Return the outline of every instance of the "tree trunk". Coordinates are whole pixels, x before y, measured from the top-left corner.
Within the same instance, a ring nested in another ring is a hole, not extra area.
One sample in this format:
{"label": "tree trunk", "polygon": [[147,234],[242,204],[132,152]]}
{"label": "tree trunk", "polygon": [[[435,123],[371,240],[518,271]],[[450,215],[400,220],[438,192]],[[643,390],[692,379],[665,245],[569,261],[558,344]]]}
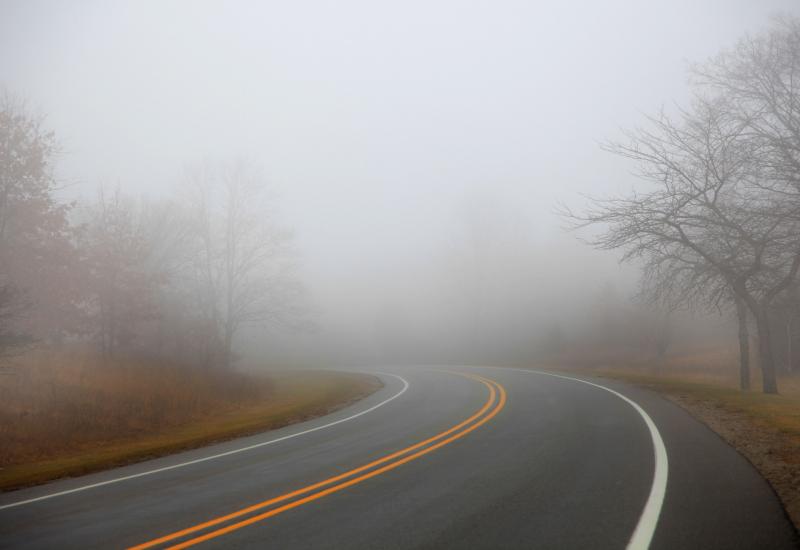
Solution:
{"label": "tree trunk", "polygon": [[763,388],[763,392],[769,394],[778,394],[775,366],[772,348],[771,334],[767,312],[769,308],[759,306],[755,316],[758,334],[760,367],[762,371]]}
{"label": "tree trunk", "polygon": [[749,336],[747,324],[747,309],[745,304],[742,300],[737,298],[736,301],[736,307],[738,323],[738,332],[740,359],[739,361],[740,367],[740,390],[750,390],[750,353]]}
{"label": "tree trunk", "polygon": [[225,369],[231,369],[233,362],[233,357],[232,348],[234,332],[232,328],[226,327],[225,331],[224,340],[223,359]]}
{"label": "tree trunk", "polygon": [[790,374],[793,370],[793,360],[792,337],[793,333],[792,328],[793,320],[792,313],[789,313],[787,317],[786,328],[787,351],[786,368],[786,372]]}

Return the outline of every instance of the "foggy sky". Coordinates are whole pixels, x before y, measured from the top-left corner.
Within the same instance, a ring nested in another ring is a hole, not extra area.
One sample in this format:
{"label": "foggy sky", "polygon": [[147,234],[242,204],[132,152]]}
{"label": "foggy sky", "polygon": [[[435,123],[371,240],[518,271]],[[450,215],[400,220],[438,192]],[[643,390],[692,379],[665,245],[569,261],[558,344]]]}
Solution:
{"label": "foggy sky", "polygon": [[0,2],[0,85],[44,114],[63,147],[58,173],[70,185],[67,196],[91,197],[99,184],[117,184],[130,194],[168,195],[186,165],[201,159],[251,158],[257,160],[280,195],[282,218],[295,232],[303,270],[322,316],[358,331],[362,321],[379,317],[436,326],[437,312],[420,305],[437,298],[445,308],[444,290],[428,279],[469,241],[469,218],[478,210],[495,210],[512,257],[525,255],[525,265],[509,291],[546,316],[556,307],[552,296],[596,287],[621,275],[613,257],[591,252],[562,231],[554,212],[555,203],[581,204],[580,193],[606,194],[635,184],[625,163],[601,151],[596,144],[641,121],[641,115],[686,98],[686,61],[703,61],[747,32],[759,32],[774,12],[800,13],[796,0],[621,0],[573,2],[385,2],[340,0],[328,2],[35,2]]}

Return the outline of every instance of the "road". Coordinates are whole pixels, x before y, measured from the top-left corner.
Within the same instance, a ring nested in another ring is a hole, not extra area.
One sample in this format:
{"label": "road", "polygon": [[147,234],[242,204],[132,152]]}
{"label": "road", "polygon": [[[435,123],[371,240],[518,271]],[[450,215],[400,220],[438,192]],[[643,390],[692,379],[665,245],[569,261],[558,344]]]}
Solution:
{"label": "road", "polygon": [[101,473],[0,495],[0,548],[162,548],[166,547],[311,549],[330,548],[398,549],[421,548],[497,549],[530,548],[778,549],[798,547],[798,538],[771,489],[748,462],[703,425],[671,403],[651,393],[614,382],[593,380],[597,385],[547,374],[498,368],[397,367],[380,371],[385,387],[368,398],[334,414],[278,430]]}

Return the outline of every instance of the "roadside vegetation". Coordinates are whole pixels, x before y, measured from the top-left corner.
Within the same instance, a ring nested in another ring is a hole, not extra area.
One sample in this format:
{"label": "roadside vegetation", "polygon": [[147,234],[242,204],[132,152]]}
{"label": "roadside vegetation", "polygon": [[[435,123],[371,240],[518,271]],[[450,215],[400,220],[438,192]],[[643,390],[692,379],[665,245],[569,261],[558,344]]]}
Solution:
{"label": "roadside vegetation", "polygon": [[107,360],[92,351],[61,349],[57,351],[40,350],[17,358],[18,368],[0,378],[0,489],[9,489],[67,476],[73,476],[204,445],[212,442],[279,427],[327,413],[368,395],[380,387],[380,383],[371,376],[320,371],[249,373],[193,368],[165,361],[122,359]]}
{"label": "roadside vegetation", "polygon": [[625,139],[606,143],[605,150],[627,160],[643,181],[638,189],[623,195],[594,199],[584,212],[564,211],[576,229],[591,228],[596,232],[587,239],[598,249],[622,251],[622,259],[642,266],[641,297],[668,310],[679,308],[732,312],[738,321],[740,388],[750,388],[750,330],[755,329],[762,392],[778,394],[775,325],[781,322],[789,333],[798,307],[800,259],[800,115],[800,18],[776,17],[771,27],[761,34],[743,37],[736,46],[690,69],[692,103],[645,118],[644,126],[625,132]]}
{"label": "roadside vegetation", "polygon": [[[175,184],[172,196],[149,200],[100,185],[94,197],[75,201],[64,200],[65,183],[57,177],[61,145],[43,118],[18,97],[0,95],[0,490],[87,472],[208,443],[215,440],[277,427],[339,407],[376,389],[375,379],[341,374],[248,374],[241,371],[242,332],[307,327],[289,232],[278,222],[263,174],[256,163],[243,160],[204,163],[188,168]],[[265,363],[258,357],[249,357],[252,365]]]}
{"label": "roadside vegetation", "polygon": [[[796,525],[800,527],[800,337],[797,320],[800,313],[800,47],[800,18],[777,15],[767,30],[741,38],[736,45],[689,69],[691,101],[644,118],[642,126],[625,131],[623,139],[606,142],[603,149],[626,161],[641,181],[636,189],[615,196],[592,198],[582,212],[563,208],[565,218],[595,249],[621,251],[621,259],[641,269],[637,304],[625,304],[607,292],[588,316],[588,328],[568,342],[561,333],[549,336],[553,366],[624,380],[658,391],[686,408],[742,452],[775,487]],[[727,331],[725,337],[686,333],[676,338],[682,323],[699,334],[704,330],[698,318]]]}
{"label": "roadside vegetation", "polygon": [[[8,95],[0,98],[0,361],[42,344],[53,349],[65,340],[93,345],[106,360],[133,355],[173,361],[205,368],[233,369],[240,357],[237,351],[243,329],[304,325],[300,280],[296,273],[290,232],[278,222],[265,179],[257,164],[243,160],[202,164],[186,169],[166,198],[148,200],[100,184],[94,197],[71,202],[63,199],[64,184],[56,177],[60,146],[56,136],[47,129],[45,119],[29,109],[24,101]],[[13,363],[3,362],[0,367],[11,368]]]}

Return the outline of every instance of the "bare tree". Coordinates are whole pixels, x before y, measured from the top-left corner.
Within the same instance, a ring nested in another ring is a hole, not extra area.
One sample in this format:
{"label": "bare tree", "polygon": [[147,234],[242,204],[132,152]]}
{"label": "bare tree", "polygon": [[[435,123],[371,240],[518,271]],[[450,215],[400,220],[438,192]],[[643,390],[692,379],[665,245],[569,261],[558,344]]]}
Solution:
{"label": "bare tree", "polygon": [[94,331],[104,355],[113,355],[121,345],[131,345],[137,337],[143,322],[153,319],[157,314],[155,299],[158,287],[165,282],[163,274],[154,263],[153,241],[146,239],[147,226],[139,204],[122,196],[119,190],[111,194],[101,189],[97,203],[89,208],[88,222],[81,242],[88,269],[90,316],[94,321]]}
{"label": "bare tree", "polygon": [[273,222],[263,177],[255,167],[242,161],[214,168],[206,165],[190,173],[191,205],[195,243],[194,266],[200,309],[212,326],[216,327],[222,350],[222,364],[229,368],[234,362],[233,346],[236,335],[243,326],[288,322],[297,312],[301,287],[293,271],[291,235]]}
{"label": "bare tree", "polygon": [[800,218],[797,207],[764,185],[770,176],[759,160],[763,150],[759,142],[750,138],[749,127],[736,117],[730,116],[731,107],[724,98],[697,100],[692,111],[684,111],[679,124],[664,114],[650,119],[652,129],[641,129],[628,133],[629,143],[610,144],[606,149],[637,162],[640,176],[654,184],[653,191],[633,193],[630,197],[596,201],[585,215],[572,215],[577,224],[603,224],[608,228],[592,242],[603,249],[623,248],[625,260],[641,259],[652,264],[667,258],[676,265],[685,265],[691,274],[687,283],[695,282],[697,276],[719,278],[715,288],[727,288],[750,309],[754,316],[759,338],[759,354],[765,393],[777,393],[777,386],[768,318],[768,312],[773,300],[795,280],[800,263]]}
{"label": "bare tree", "polygon": [[[786,15],[774,16],[772,26],[760,35],[743,37],[734,48],[725,51],[706,63],[697,65],[692,69],[693,83],[700,89],[726,98],[730,116],[747,129],[747,139],[756,144],[758,155],[751,161],[758,164],[763,178],[756,183],[771,193],[780,195],[795,208],[800,204],[800,19]],[[778,276],[779,281],[774,287],[778,293],[788,290],[794,281]],[[796,256],[800,242],[787,242],[785,255]]]}
{"label": "bare tree", "polygon": [[189,213],[181,204],[171,200],[141,200],[136,205],[138,221],[138,237],[146,254],[140,267],[156,284],[150,285],[154,314],[142,324],[138,334],[139,353],[169,358],[189,364],[196,364],[201,351],[206,345],[212,332],[204,325],[202,317],[196,309],[192,293],[192,267],[193,263],[192,234]]}
{"label": "bare tree", "polygon": [[776,362],[782,365],[786,372],[792,372],[795,362],[794,342],[796,335],[796,324],[797,318],[800,313],[800,298],[798,285],[795,281],[776,301],[771,312],[772,326],[777,329],[775,336],[775,342]]}
{"label": "bare tree", "polygon": [[800,19],[786,15],[775,17],[772,25],[767,31],[755,36],[745,36],[731,49],[723,52],[706,63],[694,66],[692,70],[693,83],[697,88],[726,98],[730,116],[747,129],[749,139],[759,144],[758,162],[767,178],[761,183],[773,191],[784,193],[794,201],[800,191]]}
{"label": "bare tree", "polygon": [[670,311],[680,308],[685,308],[692,311],[720,311],[734,306],[738,327],[740,389],[745,390],[750,389],[751,376],[750,371],[750,347],[748,322],[749,318],[747,306],[732,290],[730,286],[713,265],[689,250],[673,249],[669,254],[650,253],[644,260],[639,299]]}

